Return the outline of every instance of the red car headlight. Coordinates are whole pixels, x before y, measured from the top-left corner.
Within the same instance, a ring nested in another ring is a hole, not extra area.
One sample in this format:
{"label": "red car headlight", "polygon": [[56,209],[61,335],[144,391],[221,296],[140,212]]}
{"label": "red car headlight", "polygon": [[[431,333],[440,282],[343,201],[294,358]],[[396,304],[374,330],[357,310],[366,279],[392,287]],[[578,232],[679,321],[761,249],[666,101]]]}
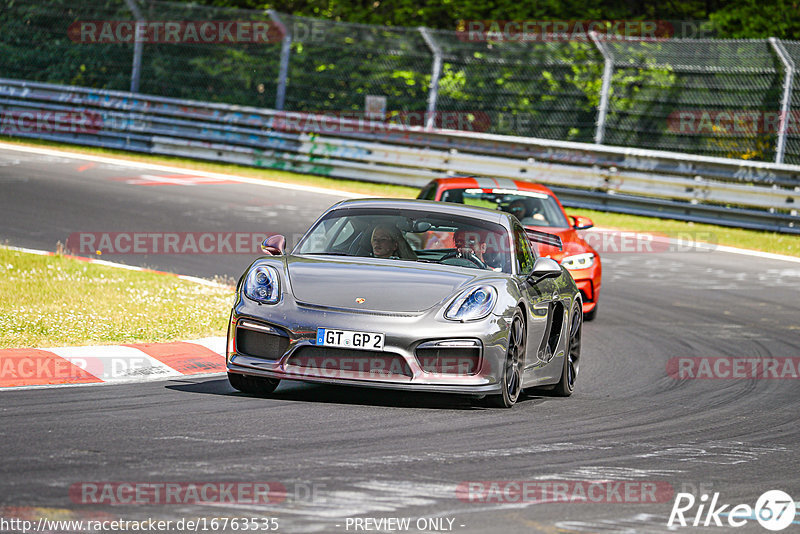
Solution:
{"label": "red car headlight", "polygon": [[564,257],[561,261],[562,265],[569,270],[576,270],[589,268],[595,263],[595,254],[591,253],[583,253],[581,254],[573,255]]}

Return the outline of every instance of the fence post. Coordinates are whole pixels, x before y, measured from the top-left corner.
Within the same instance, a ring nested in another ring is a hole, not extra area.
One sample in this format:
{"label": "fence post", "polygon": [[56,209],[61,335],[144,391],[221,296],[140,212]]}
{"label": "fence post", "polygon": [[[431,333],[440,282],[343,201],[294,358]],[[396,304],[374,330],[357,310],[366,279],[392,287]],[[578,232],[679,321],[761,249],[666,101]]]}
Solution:
{"label": "fence post", "polygon": [[598,116],[595,135],[595,144],[602,144],[604,139],[607,114],[611,82],[614,66],[614,60],[613,55],[600,40],[595,31],[589,32],[590,37],[604,58],[604,67],[601,90],[600,100],[598,108]]}
{"label": "fence post", "polygon": [[130,92],[135,93],[139,92],[139,86],[141,71],[141,64],[143,49],[143,40],[141,36],[143,32],[139,29],[144,21],[142,14],[135,0],[124,0],[136,20],[134,35],[134,47],[131,77]]}
{"label": "fence post", "polygon": [[442,68],[442,52],[440,46],[435,42],[427,27],[418,27],[418,30],[422,36],[433,55],[433,62],[429,92],[428,98],[426,128],[433,128],[435,125],[434,117],[438,96],[439,81]]}
{"label": "fence post", "polygon": [[284,109],[289,63],[292,40],[292,36],[291,32],[284,24],[276,11],[270,9],[267,12],[272,20],[283,34],[280,56],[280,61],[278,79],[278,84],[276,94],[275,109],[281,111]]}
{"label": "fence post", "polygon": [[770,37],[769,41],[778,56],[783,64],[785,69],[783,91],[781,106],[781,111],[776,149],[775,163],[783,163],[787,133],[788,115],[790,111],[791,98],[795,65],[792,59],[785,49],[782,43],[776,37]]}

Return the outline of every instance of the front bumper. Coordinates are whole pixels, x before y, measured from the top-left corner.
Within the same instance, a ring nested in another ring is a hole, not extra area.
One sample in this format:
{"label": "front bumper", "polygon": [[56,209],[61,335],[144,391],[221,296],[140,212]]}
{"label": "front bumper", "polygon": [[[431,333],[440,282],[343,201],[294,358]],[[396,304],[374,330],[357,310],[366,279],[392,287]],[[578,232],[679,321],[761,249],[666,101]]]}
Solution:
{"label": "front bumper", "polygon": [[[259,305],[240,296],[232,312],[229,327],[226,359],[228,372],[256,376],[316,383],[473,395],[495,394],[501,392],[500,378],[507,349],[508,318],[492,315],[481,321],[462,323],[442,319],[440,309],[414,314],[390,314],[299,304],[288,298],[276,305]],[[316,345],[317,328],[370,332],[386,334],[382,352],[352,349],[333,349]],[[262,341],[253,342],[260,334]]]}
{"label": "front bumper", "polygon": [[573,277],[577,286],[581,293],[583,301],[583,313],[590,313],[596,306],[598,301],[600,290],[601,273],[599,264],[595,264],[591,268],[569,271]]}

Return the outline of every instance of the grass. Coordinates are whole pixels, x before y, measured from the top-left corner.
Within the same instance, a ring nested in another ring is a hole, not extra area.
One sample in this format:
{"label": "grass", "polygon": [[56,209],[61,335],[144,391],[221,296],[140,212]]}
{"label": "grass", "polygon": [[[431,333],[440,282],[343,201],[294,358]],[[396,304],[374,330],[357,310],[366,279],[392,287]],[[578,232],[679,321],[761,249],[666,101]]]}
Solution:
{"label": "grass", "polygon": [[[143,155],[117,150],[87,147],[44,141],[35,142],[0,136],[0,141],[27,146],[50,147],[69,152],[99,155],[140,162],[162,164],[194,170],[222,173],[287,183],[308,185],[381,197],[414,198],[419,192],[418,188],[330,178],[228,164],[221,164],[176,157]],[[800,257],[800,237],[780,233],[756,231],[704,224],[579,209],[568,209],[569,214],[582,215],[592,218],[596,226],[642,232],[653,232],[675,237],[681,237],[691,241],[700,240],[712,243]]]}
{"label": "grass", "polygon": [[651,233],[682,239],[691,243],[700,241],[720,245],[724,245],[779,254],[800,257],[800,236],[778,233],[757,231],[697,223],[587,210],[566,208],[569,214],[581,215],[591,218],[596,226]]}
{"label": "grass", "polygon": [[224,335],[233,298],[233,290],[224,286],[212,287],[156,273],[140,272],[100,265],[61,256],[44,256],[21,252],[0,246],[0,348],[17,348],[169,341]]}

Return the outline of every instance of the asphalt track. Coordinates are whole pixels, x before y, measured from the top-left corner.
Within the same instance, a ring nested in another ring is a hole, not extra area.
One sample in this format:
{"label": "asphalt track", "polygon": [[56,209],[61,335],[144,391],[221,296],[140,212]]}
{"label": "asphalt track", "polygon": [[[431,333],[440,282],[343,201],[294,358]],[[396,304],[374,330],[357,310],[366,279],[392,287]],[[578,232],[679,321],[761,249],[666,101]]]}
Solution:
{"label": "asphalt track", "polygon": [[[800,264],[689,248],[671,252],[605,254],[603,291],[598,318],[585,326],[583,359],[576,393],[568,400],[542,395],[524,398],[511,410],[482,410],[459,398],[284,383],[269,399],[236,393],[222,376],[125,385],[0,391],[0,516],[157,519],[278,517],[280,532],[360,532],[348,518],[411,518],[411,533],[418,518],[452,518],[451,532],[728,532],[730,527],[666,527],[676,491],[719,493],[719,503],[753,505],[766,490],[780,489],[800,501],[800,383],[797,379],[679,380],[667,375],[668,360],[678,357],[800,357]],[[238,183],[142,186],[126,182],[155,171],[5,150],[0,151],[0,239],[12,245],[51,250],[72,232],[266,231],[290,234],[301,232],[336,196]],[[287,489],[286,500],[272,504],[84,504],[69,495],[72,485],[89,482],[277,482]],[[671,495],[656,502],[514,502],[514,498],[475,502],[455,490],[470,481],[600,481],[667,483]],[[102,258],[200,276],[238,276],[253,256],[196,254],[188,255],[121,255]],[[753,519],[736,532],[768,532]],[[800,532],[800,514],[785,532]],[[685,515],[691,522],[697,506]]]}

